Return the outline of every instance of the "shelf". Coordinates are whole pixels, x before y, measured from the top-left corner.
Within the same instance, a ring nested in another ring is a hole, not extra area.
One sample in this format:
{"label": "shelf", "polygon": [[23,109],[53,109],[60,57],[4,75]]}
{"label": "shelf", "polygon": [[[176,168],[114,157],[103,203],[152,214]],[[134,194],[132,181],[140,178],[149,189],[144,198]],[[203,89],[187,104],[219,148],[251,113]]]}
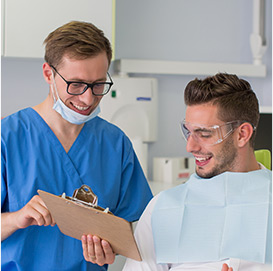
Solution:
{"label": "shelf", "polygon": [[272,107],[270,106],[261,106],[260,109],[260,113],[267,114],[272,114]]}
{"label": "shelf", "polygon": [[242,64],[221,63],[191,62],[165,61],[153,60],[122,59],[116,59],[113,63],[114,72],[121,75],[130,73],[153,74],[183,75],[207,75],[205,76],[213,75],[219,72],[224,72],[239,75],[237,76],[258,77],[266,77],[266,65]]}

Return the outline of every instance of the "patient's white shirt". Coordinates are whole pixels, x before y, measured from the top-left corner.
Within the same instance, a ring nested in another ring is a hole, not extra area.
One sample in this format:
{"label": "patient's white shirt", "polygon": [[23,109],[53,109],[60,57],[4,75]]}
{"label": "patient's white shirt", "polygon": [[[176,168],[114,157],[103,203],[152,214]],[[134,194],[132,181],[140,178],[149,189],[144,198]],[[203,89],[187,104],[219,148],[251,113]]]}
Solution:
{"label": "patient's white shirt", "polygon": [[156,264],[156,259],[154,245],[151,222],[151,217],[154,206],[158,198],[157,194],[150,202],[141,217],[136,227],[135,234],[136,241],[139,248],[142,259],[142,261],[140,262],[127,258],[123,271],[164,271],[168,270],[175,271],[215,271],[213,270],[221,271],[223,263],[227,263],[231,267],[233,268],[233,271],[268,271],[272,270],[272,265],[268,265],[236,259],[227,259],[223,261],[214,262],[194,263],[168,264]]}

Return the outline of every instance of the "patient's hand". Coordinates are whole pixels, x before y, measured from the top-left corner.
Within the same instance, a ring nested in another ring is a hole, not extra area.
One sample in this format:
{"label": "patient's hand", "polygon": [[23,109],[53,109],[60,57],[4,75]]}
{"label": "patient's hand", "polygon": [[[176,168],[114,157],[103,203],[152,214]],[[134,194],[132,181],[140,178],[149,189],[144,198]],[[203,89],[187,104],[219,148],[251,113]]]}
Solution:
{"label": "patient's hand", "polygon": [[115,254],[112,249],[110,245],[107,241],[103,240],[96,236],[88,235],[83,235],[82,237],[82,241],[83,253],[85,260],[101,266],[105,264],[111,264],[114,262],[115,258]]}
{"label": "patient's hand", "polygon": [[222,269],[221,271],[233,271],[233,268],[229,267],[227,264],[223,264]]}

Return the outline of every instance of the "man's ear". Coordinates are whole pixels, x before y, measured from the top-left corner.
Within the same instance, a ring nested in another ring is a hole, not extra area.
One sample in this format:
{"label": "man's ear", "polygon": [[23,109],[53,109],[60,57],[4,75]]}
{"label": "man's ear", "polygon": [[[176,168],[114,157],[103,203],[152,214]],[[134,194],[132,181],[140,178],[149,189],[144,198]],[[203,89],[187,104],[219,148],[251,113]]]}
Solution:
{"label": "man's ear", "polygon": [[48,84],[52,84],[53,81],[51,80],[53,80],[52,75],[52,69],[48,63],[44,63],[43,66],[43,75],[45,80]]}
{"label": "man's ear", "polygon": [[253,127],[250,123],[246,122],[242,124],[236,129],[238,130],[238,134],[237,141],[238,147],[244,147],[249,141],[253,133]]}

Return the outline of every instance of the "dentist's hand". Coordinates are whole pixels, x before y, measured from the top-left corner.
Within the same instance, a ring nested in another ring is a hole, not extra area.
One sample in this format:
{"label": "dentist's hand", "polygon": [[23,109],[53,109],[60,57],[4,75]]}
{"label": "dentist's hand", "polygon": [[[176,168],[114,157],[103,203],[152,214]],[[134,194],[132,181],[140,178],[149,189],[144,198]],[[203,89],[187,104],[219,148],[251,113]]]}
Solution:
{"label": "dentist's hand", "polygon": [[82,238],[82,243],[83,253],[85,260],[101,266],[105,264],[111,264],[114,262],[115,258],[115,254],[112,249],[110,245],[107,241],[103,240],[96,236],[88,235],[83,235]]}
{"label": "dentist's hand", "polygon": [[48,225],[54,226],[55,222],[45,204],[39,195],[35,195],[22,209],[16,212],[16,221],[18,228],[25,228],[32,225],[45,226],[50,226]]}
{"label": "dentist's hand", "polygon": [[227,264],[223,264],[222,269],[221,271],[233,271],[233,268],[229,267]]}
{"label": "dentist's hand", "polygon": [[55,222],[45,204],[39,195],[35,195],[23,208],[17,211],[13,212],[7,212],[1,214],[1,241],[5,240],[9,236],[19,229],[22,229],[32,225],[45,226],[49,225],[54,226]]}

